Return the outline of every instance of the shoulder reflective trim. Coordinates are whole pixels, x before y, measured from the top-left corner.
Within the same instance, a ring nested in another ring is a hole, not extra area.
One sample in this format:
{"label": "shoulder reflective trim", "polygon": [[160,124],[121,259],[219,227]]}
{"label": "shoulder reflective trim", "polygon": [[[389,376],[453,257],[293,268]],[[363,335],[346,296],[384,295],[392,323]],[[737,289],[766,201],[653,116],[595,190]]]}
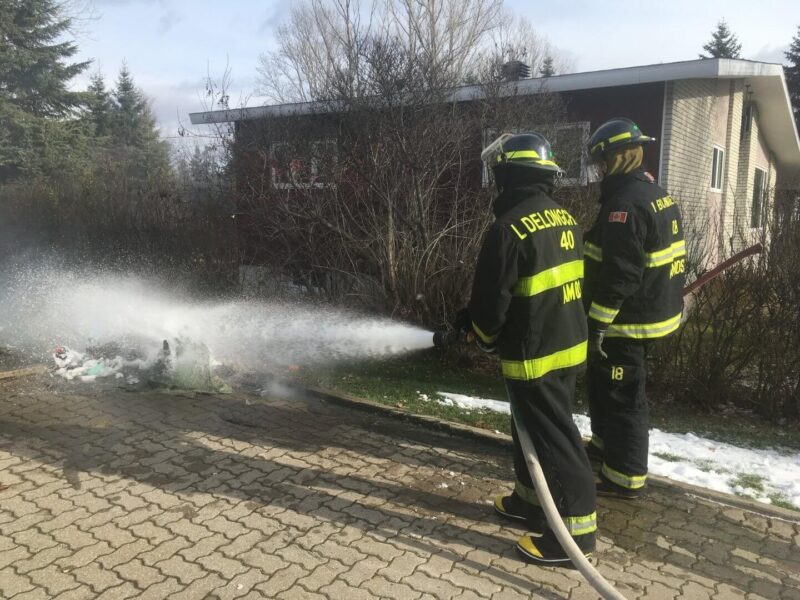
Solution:
{"label": "shoulder reflective trim", "polygon": [[605,337],[617,337],[637,339],[647,339],[663,337],[673,332],[679,328],[681,321],[682,313],[679,313],[673,317],[664,321],[647,324],[613,324],[608,327]]}
{"label": "shoulder reflective trim", "polygon": [[590,242],[584,242],[584,257],[600,262],[602,262],[602,249],[598,246]]}
{"label": "shoulder reflective trim", "polygon": [[623,140],[632,138],[632,133],[630,132],[623,132],[623,133],[613,136],[608,139],[608,143],[611,144],[615,142]]}
{"label": "shoulder reflective trim", "polygon": [[495,335],[496,336],[489,336],[482,331],[474,321],[471,324],[473,329],[478,336],[485,342],[490,344],[495,342],[499,336]]}
{"label": "shoulder reflective trim", "polygon": [[536,506],[541,506],[538,497],[534,488],[527,487],[518,480],[515,481],[514,491],[521,499],[529,504]]}
{"label": "shoulder reflective trim", "polygon": [[606,324],[611,324],[619,312],[619,308],[615,309],[604,306],[592,301],[588,314],[589,317]]}
{"label": "shoulder reflective trim", "polygon": [[541,157],[536,151],[532,150],[519,150],[517,151],[513,151],[505,152],[506,159],[511,160],[522,158],[528,158],[541,159]]}
{"label": "shoulder reflective trim", "polygon": [[597,519],[596,512],[594,512],[589,515],[584,516],[564,517],[562,519],[571,536],[585,535],[597,531]]}
{"label": "shoulder reflective trim", "polygon": [[528,381],[539,378],[554,370],[578,366],[586,362],[587,342],[584,341],[574,346],[542,357],[522,361],[500,360],[504,377],[511,379]]}
{"label": "shoulder reflective trim", "polygon": [[600,438],[597,434],[593,433],[592,434],[590,442],[592,444],[596,447],[602,450],[606,449],[605,448],[604,442],[602,438]]}
{"label": "shoulder reflective trim", "polygon": [[635,476],[626,475],[609,467],[604,463],[601,470],[603,475],[613,483],[622,487],[633,490],[641,488],[645,486],[647,475]]}
{"label": "shoulder reflective trim", "polygon": [[565,284],[582,278],[584,273],[584,265],[582,259],[569,262],[563,263],[554,267],[544,270],[532,276],[520,278],[513,291],[513,295],[518,296],[530,297]]}
{"label": "shoulder reflective trim", "polygon": [[646,253],[645,267],[657,267],[666,265],[671,263],[676,259],[681,258],[686,256],[686,251],[685,240],[679,240],[666,248],[655,252]]}

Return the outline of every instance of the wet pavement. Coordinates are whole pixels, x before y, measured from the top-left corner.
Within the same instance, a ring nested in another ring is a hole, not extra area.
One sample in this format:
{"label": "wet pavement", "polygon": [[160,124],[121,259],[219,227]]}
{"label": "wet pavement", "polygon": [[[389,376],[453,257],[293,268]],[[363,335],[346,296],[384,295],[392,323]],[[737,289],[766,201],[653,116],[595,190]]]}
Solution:
{"label": "wet pavement", "polygon": [[[0,382],[0,598],[141,598],[416,599],[598,598],[577,571],[529,566],[519,560],[513,546],[523,531],[494,517],[489,498],[512,487],[509,448],[470,436],[457,435],[379,413],[302,397],[258,398],[240,394],[222,396],[126,391],[110,386],[68,383],[43,374]],[[800,599],[800,515],[732,499],[730,503],[683,486],[653,485],[648,497],[636,502],[600,499],[599,570],[628,598]]]}

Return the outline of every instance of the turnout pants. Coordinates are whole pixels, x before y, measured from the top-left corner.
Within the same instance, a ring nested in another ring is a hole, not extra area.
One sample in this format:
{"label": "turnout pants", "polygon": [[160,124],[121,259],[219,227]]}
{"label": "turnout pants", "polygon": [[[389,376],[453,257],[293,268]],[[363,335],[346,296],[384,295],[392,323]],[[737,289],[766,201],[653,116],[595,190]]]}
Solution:
{"label": "turnout pants", "polygon": [[609,357],[591,362],[589,366],[589,403],[593,444],[603,450],[604,462],[600,474],[612,483],[628,489],[635,490],[644,487],[648,468],[649,410],[645,392],[647,342],[622,338],[606,338],[603,343],[603,349]]}
{"label": "turnout pants", "polygon": [[[575,392],[576,374],[563,375],[553,374],[532,382],[506,381],[509,398],[517,418],[522,419],[534,445],[552,497],[567,528],[574,537],[594,533],[596,529],[596,496],[594,479],[591,467],[583,447],[580,434],[572,418],[572,405]],[[536,510],[541,509],[516,431],[515,425],[512,429],[514,446],[515,494]]]}

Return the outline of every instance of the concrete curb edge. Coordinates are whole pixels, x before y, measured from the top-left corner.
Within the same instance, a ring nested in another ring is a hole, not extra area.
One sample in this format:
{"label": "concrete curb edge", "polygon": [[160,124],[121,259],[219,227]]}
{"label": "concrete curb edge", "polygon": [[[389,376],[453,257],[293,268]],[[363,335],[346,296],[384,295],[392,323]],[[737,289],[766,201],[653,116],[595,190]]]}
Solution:
{"label": "concrete curb edge", "polygon": [[[426,415],[422,415],[406,410],[342,393],[315,387],[299,386],[297,387],[313,398],[370,412],[379,413],[407,420],[417,424],[453,434],[468,437],[499,446],[510,448],[512,444],[511,436]],[[654,475],[648,475],[648,484],[657,487],[677,490],[687,495],[699,497],[722,505],[749,511],[770,518],[776,518],[800,523],[800,512],[716,491]]]}

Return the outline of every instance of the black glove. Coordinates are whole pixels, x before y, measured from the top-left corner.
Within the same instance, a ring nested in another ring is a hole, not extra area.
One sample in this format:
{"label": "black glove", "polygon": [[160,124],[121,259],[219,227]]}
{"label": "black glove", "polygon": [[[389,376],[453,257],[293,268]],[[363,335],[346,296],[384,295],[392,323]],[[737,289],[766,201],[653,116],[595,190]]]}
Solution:
{"label": "black glove", "polygon": [[588,355],[587,357],[589,361],[596,361],[608,358],[602,347],[603,340],[606,332],[605,329],[590,329],[588,339]]}
{"label": "black glove", "polygon": [[497,344],[493,342],[491,343],[484,342],[479,336],[475,336],[476,344],[480,350],[488,354],[493,354],[497,352]]}
{"label": "black glove", "polygon": [[465,334],[471,331],[472,327],[471,325],[472,321],[468,310],[466,307],[459,310],[451,323],[452,328],[457,331]]}

